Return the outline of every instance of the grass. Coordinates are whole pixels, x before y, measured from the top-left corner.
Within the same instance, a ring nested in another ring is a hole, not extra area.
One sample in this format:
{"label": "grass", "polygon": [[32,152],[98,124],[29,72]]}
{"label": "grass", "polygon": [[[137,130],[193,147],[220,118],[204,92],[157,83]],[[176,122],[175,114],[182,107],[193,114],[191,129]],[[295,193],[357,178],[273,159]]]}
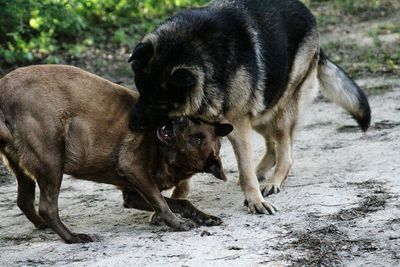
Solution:
{"label": "grass", "polygon": [[381,85],[369,88],[368,91],[369,95],[374,95],[374,96],[378,95],[382,95],[388,92],[392,91],[394,86],[392,85],[384,84],[382,85]]}
{"label": "grass", "polygon": [[334,62],[338,64],[349,73],[350,76],[359,78],[367,76],[369,77],[373,76],[377,77],[383,75],[393,75],[395,76],[400,74],[400,51],[396,45],[387,45],[380,40],[379,36],[376,36],[372,45],[361,45],[353,42],[340,40],[341,41],[335,41],[324,45],[323,48],[326,53]]}
{"label": "grass", "polygon": [[310,7],[313,12],[316,16],[319,26],[323,28],[336,24],[341,24],[344,22],[347,24],[354,22],[366,21],[372,18],[379,18],[394,14],[400,9],[400,3],[396,0],[359,0],[355,1],[351,0],[304,0],[305,4]]}
{"label": "grass", "polygon": [[400,33],[400,20],[398,21],[394,22],[396,23],[390,22],[385,23],[382,25],[376,26],[374,27],[368,32],[369,36],[373,37],[375,36],[393,34]]}

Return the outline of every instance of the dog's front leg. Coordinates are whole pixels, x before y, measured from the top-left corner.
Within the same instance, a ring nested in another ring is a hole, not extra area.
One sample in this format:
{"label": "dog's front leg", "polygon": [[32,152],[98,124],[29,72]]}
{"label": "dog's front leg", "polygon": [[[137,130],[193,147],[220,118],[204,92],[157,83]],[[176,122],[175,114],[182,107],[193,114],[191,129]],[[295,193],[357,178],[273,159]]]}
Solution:
{"label": "dog's front leg", "polygon": [[[141,168],[136,166],[131,162],[127,160],[123,160],[123,161],[119,163],[119,170],[123,176],[124,176],[129,180],[133,187],[155,212],[166,224],[176,230],[181,231],[187,231],[191,229],[197,227],[195,223],[191,221],[179,219],[170,209],[166,201],[151,178],[147,176],[145,171]],[[149,210],[147,206],[144,203],[140,202],[140,198],[136,198],[137,202],[132,201],[134,207],[138,206],[138,209]],[[132,166],[135,166],[135,170],[133,170]]]}
{"label": "dog's front leg", "polygon": [[[187,179],[182,181],[178,184],[178,185],[174,187],[171,197],[171,198],[176,199],[187,199],[188,196],[190,191],[190,187],[191,187],[189,179]],[[156,215],[156,213],[153,213],[150,217],[150,223],[157,225],[159,225],[162,220],[161,218]],[[170,208],[172,209],[171,205]]]}
{"label": "dog's front leg", "polygon": [[[165,197],[165,199],[172,212],[180,214],[182,217],[190,219],[200,225],[209,226],[213,226],[220,225],[223,221],[219,218],[205,213],[196,208],[190,201],[183,199],[173,199]],[[123,190],[124,206],[126,208],[133,208],[141,210],[149,211],[153,211],[152,206],[147,203],[136,191],[128,190]],[[155,213],[153,213],[150,221],[154,223],[162,219]]]}
{"label": "dog's front leg", "polygon": [[245,196],[246,202],[248,206],[249,213],[273,214],[277,211],[270,203],[266,202],[262,196],[259,186],[259,183],[256,175],[252,152],[251,134],[252,130],[251,124],[249,118],[240,118],[242,119],[232,122],[234,130],[228,137],[232,144],[238,164],[239,172],[239,180],[241,188]]}

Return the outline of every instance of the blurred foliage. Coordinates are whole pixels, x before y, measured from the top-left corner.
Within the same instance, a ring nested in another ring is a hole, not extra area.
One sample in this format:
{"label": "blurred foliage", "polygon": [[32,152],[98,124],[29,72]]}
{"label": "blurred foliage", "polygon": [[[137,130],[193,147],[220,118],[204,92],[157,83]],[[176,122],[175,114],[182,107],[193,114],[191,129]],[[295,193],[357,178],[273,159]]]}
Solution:
{"label": "blurred foliage", "polygon": [[60,59],[56,55],[63,52],[69,55],[78,55],[84,51],[86,47],[101,42],[112,42],[118,45],[127,45],[135,39],[152,29],[157,24],[179,8],[204,4],[206,0],[0,0],[0,65],[28,64],[37,62],[58,63]]}
{"label": "blurred foliage", "polygon": [[[206,4],[209,0],[0,0],[0,76],[3,68],[5,68],[36,63],[64,63],[66,58],[79,57],[91,48],[96,47],[103,51],[105,46],[111,51],[118,48],[130,49],[132,45],[146,33],[150,31],[168,16],[180,9]],[[400,0],[301,0],[311,8],[323,30],[325,26],[383,16],[391,12],[398,12]],[[389,26],[385,29],[378,29],[394,31],[399,28]]]}
{"label": "blurred foliage", "polygon": [[400,0],[301,0],[310,7],[317,18],[318,23],[320,27],[346,22],[346,23],[353,22],[363,21],[386,16],[390,14],[397,14],[400,7]]}

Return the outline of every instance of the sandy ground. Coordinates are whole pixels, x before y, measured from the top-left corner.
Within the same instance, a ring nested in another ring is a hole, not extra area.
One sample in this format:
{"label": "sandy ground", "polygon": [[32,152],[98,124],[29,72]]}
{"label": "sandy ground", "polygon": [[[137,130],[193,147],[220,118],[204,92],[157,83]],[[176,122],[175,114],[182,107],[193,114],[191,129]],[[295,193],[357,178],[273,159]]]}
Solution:
{"label": "sandy ground", "polygon": [[[99,241],[88,244],[67,245],[56,235],[49,231],[37,231],[16,206],[16,184],[13,178],[0,169],[0,260],[0,266],[22,265],[27,266],[45,265],[116,266],[128,265],[145,266],[163,265],[170,266],[253,266],[258,264],[267,266],[292,265],[399,266],[400,258],[400,87],[391,92],[370,98],[373,114],[373,125],[366,134],[359,132],[351,118],[336,106],[323,100],[315,101],[305,114],[294,144],[294,164],[283,192],[267,198],[280,210],[275,216],[249,215],[243,205],[243,196],[237,184],[238,172],[230,144],[225,140],[221,153],[229,181],[224,183],[208,175],[198,175],[193,178],[194,189],[189,198],[196,206],[209,213],[220,217],[225,221],[221,227],[201,227],[188,232],[172,232],[165,226],[153,226],[148,223],[149,213],[122,208],[122,194],[111,186],[82,181],[66,177],[63,182],[60,200],[60,213],[63,220],[73,231],[88,233],[98,236]],[[254,138],[256,159],[261,158],[264,149],[263,140],[255,134]]]}

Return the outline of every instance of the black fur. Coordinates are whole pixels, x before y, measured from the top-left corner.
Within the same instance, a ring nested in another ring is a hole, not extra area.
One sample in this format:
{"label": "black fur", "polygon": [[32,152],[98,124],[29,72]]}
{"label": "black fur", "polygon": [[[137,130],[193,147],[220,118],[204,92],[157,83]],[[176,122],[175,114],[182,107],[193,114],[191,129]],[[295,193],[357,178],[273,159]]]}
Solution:
{"label": "black fur", "polygon": [[[169,112],[175,110],[186,102],[194,86],[185,86],[171,85],[171,72],[174,67],[184,64],[198,67],[205,77],[203,87],[204,99],[200,108],[193,114],[185,115],[201,115],[206,114],[211,106],[220,112],[222,116],[231,110],[235,103],[227,102],[227,96],[234,90],[247,90],[245,89],[231,88],[231,82],[239,68],[243,69],[250,75],[252,92],[243,95],[249,95],[249,103],[257,90],[263,90],[265,111],[275,105],[285,91],[292,65],[299,46],[304,39],[316,26],[314,17],[302,3],[296,0],[233,0],[231,1],[215,1],[207,7],[185,10],[167,20],[164,24],[174,26],[167,28],[161,25],[153,32],[157,36],[156,55],[150,61],[147,42],[147,50],[143,49],[143,42],[137,46],[132,55],[141,50],[146,55],[135,55],[141,60],[139,65],[135,59],[132,63],[135,74],[136,85],[141,95],[140,99],[132,114],[130,125],[132,129],[139,129],[145,127],[147,123],[165,119]],[[257,34],[261,53],[262,70],[257,62],[256,47],[252,31]],[[215,98],[222,103],[221,108],[215,104]],[[180,77],[181,82],[189,84],[185,77]],[[147,62],[143,62],[143,58],[147,58]]]}

